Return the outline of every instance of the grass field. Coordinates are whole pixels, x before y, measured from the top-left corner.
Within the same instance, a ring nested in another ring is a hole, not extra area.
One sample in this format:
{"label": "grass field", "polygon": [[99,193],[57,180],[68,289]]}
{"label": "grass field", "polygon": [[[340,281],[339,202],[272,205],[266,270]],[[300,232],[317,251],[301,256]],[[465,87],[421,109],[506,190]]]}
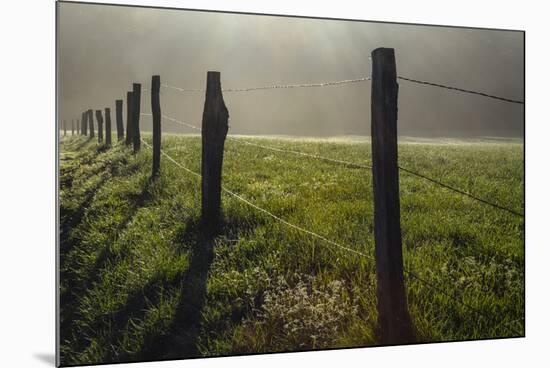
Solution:
{"label": "grass field", "polygon": [[[163,157],[160,177],[150,181],[151,152],[145,145],[137,156],[122,144],[107,149],[77,136],[61,139],[60,183],[61,227],[60,263],[61,299],[61,364],[77,364],[377,345],[376,279],[373,259],[354,254],[287,227],[229,195],[221,194],[225,225],[216,238],[202,236],[199,230],[200,202],[200,181]],[[402,172],[400,176],[401,219],[405,268],[426,281],[405,274],[408,303],[418,341],[442,341],[517,336],[524,335],[524,224],[523,219]],[[282,218],[346,246],[374,256],[372,172],[286,153],[275,152],[226,140],[222,185]],[[524,208],[523,141],[490,139],[464,140],[434,140],[402,139],[399,148],[400,165],[522,213]],[[363,140],[330,140],[240,137],[255,142],[369,165],[371,144]],[[164,135],[162,149],[185,167],[200,173],[200,140],[199,136]]]}

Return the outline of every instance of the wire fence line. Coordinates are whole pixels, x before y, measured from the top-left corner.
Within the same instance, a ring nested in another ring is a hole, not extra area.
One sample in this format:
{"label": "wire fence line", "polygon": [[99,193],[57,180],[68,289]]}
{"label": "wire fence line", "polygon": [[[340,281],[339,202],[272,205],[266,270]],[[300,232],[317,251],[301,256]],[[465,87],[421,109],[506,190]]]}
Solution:
{"label": "wire fence line", "polygon": [[520,104],[524,104],[523,101],[506,98],[477,91],[464,89],[456,87],[424,81],[405,77],[401,76],[397,76],[397,79],[399,79],[414,83],[426,85],[433,86],[446,89],[458,91],[466,93],[478,95],[506,102]]}
{"label": "wire fence line", "polygon": [[[202,131],[202,129],[196,126],[179,120],[169,116],[162,114],[161,116],[169,121],[185,126],[198,131]],[[140,113],[141,115],[146,116],[152,117],[152,114],[150,113]]]}
{"label": "wire fence line", "polygon": [[[350,79],[335,81],[329,81],[317,83],[310,83],[290,84],[278,85],[276,84],[272,85],[252,87],[242,88],[234,88],[222,89],[222,92],[246,92],[258,90],[281,89],[299,88],[322,87],[344,84],[361,82],[370,80],[370,77],[361,77],[363,78]],[[161,87],[172,89],[181,92],[201,92],[203,93],[207,90],[203,89],[189,89],[165,84],[161,84]]]}
{"label": "wire fence line", "polygon": [[[431,182],[456,193],[461,194],[495,208],[506,211],[519,217],[524,217],[524,215],[514,210],[489,201],[462,190],[456,188],[437,180],[413,171],[398,165],[398,169],[406,173]],[[227,138],[237,142],[261,148],[278,152],[295,154],[334,163],[356,168],[368,169],[372,169],[371,165],[360,164],[351,162],[329,158],[299,151],[289,150],[258,144],[235,138],[228,136]]]}
{"label": "wire fence line", "polygon": [[401,166],[398,166],[399,169],[409,174],[423,179],[429,181],[442,187],[457,193],[463,195],[480,202],[498,209],[506,211],[516,216],[524,218],[524,214],[510,208],[502,206],[479,197],[462,190],[458,189],[434,179],[408,169]]}
{"label": "wire fence line", "polygon": [[[255,87],[235,88],[222,89],[222,92],[226,92],[230,93],[235,92],[246,92],[260,90],[281,89],[298,88],[321,87],[331,86],[343,84],[354,83],[366,81],[370,81],[372,77],[361,77],[361,78],[341,80],[337,81],[328,81],[317,83],[308,83],[292,84],[259,86]],[[397,79],[404,80],[409,82],[457,91],[465,93],[473,94],[506,102],[518,104],[524,104],[524,101],[502,97],[490,94],[484,92],[466,89],[447,85],[431,82],[401,76],[397,76]],[[161,87],[166,88],[185,93],[186,92],[205,93],[206,89],[191,89],[165,84],[161,84]]]}
{"label": "wire fence line", "polygon": [[[289,222],[267,210],[255,204],[238,194],[222,185],[221,190],[247,205],[262,213],[291,228],[303,233],[314,237],[338,248],[353,254],[358,255],[375,262],[376,261],[374,257],[365,253],[338,243],[324,236]],[[491,317],[448,292],[440,286],[433,283],[419,276],[414,272],[408,269],[403,268],[404,273],[417,280],[435,291],[439,292],[462,305],[476,314],[480,317],[485,318]],[[202,177],[200,174],[186,167],[177,161],[161,149],[161,154],[165,156],[170,161],[180,168],[198,178]],[[510,332],[517,335],[521,335],[519,332],[509,328],[508,324],[501,323],[501,325]],[[143,138],[140,138],[146,147],[152,150],[152,146],[147,143]],[[508,323],[516,322],[519,320],[515,320]]]}
{"label": "wire fence line", "polygon": [[[265,145],[258,144],[247,141],[243,139],[237,138],[228,134],[227,139],[240,143],[261,148],[278,152],[287,153],[308,157],[324,161],[336,163],[351,167],[358,168],[371,169],[373,166],[358,163],[330,158],[323,156],[308,153],[299,151],[283,149]],[[198,131],[202,131],[202,129],[196,126],[179,120],[165,115],[161,115],[168,120],[173,122],[190,128]],[[149,116],[153,116],[150,114],[142,113],[142,115]]]}
{"label": "wire fence line", "polygon": [[[225,192],[230,195],[251,207],[269,216],[286,225],[299,231],[310,235],[342,249],[368,258],[374,261],[374,258],[365,253],[358,251],[354,249],[335,242],[321,235],[289,222],[263,208],[258,206],[222,185],[221,189]],[[161,149],[161,154],[168,158],[173,163],[187,172],[201,179],[201,174],[193,171],[178,162]],[[139,138],[148,148],[152,149],[152,146],[147,143],[143,138]]]}
{"label": "wire fence line", "polygon": [[331,162],[351,167],[365,169],[372,169],[372,166],[368,165],[360,164],[347,161],[330,158],[313,154],[292,150],[282,149],[270,146],[253,143],[248,141],[230,136],[226,137],[233,141],[244,144],[278,152],[287,153],[293,154],[316,159],[324,161]]}
{"label": "wire fence line", "polygon": [[[227,139],[240,143],[272,151],[297,155],[334,163],[350,167],[364,169],[372,169],[371,165],[355,163],[353,162],[335,159],[300,151],[284,149],[262,144],[253,143],[243,139],[232,136],[227,136]],[[437,180],[409,169],[402,166],[398,166],[398,169],[410,175],[412,175],[440,186],[446,189],[468,197],[479,202],[497,209],[506,211],[518,217],[524,218],[524,214],[512,209],[487,200],[480,197]],[[161,115],[171,121],[188,127],[201,132],[201,128],[191,124],[183,122],[165,115]],[[143,115],[151,116],[152,115],[143,113]]]}

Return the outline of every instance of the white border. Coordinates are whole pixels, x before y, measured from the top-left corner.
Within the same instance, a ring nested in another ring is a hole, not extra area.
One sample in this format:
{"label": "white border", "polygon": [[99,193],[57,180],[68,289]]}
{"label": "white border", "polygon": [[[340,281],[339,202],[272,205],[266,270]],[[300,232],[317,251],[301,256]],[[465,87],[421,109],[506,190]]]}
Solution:
{"label": "white border", "polygon": [[[546,356],[549,304],[546,269],[549,261],[547,226],[548,188],[546,157],[549,136],[548,111],[544,108],[549,98],[547,19],[548,13],[544,7],[533,2],[505,1],[394,1],[372,2],[345,0],[334,1],[280,0],[201,0],[143,1],[109,1],[118,3],[281,14],[486,27],[526,30],[527,60],[526,98],[527,190],[527,338],[521,339],[346,350],[311,353],[298,353],[136,364],[127,365],[133,367],[235,367],[244,368],[294,366],[332,367],[343,364],[364,366],[451,367],[482,366],[519,367],[537,361],[548,361]],[[54,92],[54,2],[50,0],[13,0],[2,3],[1,20],[3,86],[1,92],[2,108],[0,138],[0,215],[0,248],[3,252],[0,261],[2,301],[0,305],[0,367],[28,367],[49,366],[54,352],[54,241],[55,237]]]}

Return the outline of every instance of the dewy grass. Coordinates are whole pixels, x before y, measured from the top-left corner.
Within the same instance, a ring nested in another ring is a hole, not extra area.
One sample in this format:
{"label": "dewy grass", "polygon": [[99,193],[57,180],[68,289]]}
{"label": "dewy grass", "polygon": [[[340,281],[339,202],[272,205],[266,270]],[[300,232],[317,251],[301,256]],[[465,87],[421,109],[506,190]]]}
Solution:
{"label": "dewy grass", "polygon": [[[225,223],[219,235],[209,240],[200,236],[200,181],[162,157],[161,176],[151,181],[151,151],[144,147],[137,155],[121,143],[108,149],[79,137],[62,139],[60,175],[61,223],[61,356],[63,365],[129,361],[372,345],[377,344],[376,277],[373,259],[356,255],[294,230],[230,196],[223,195],[222,202]],[[405,273],[408,303],[418,341],[440,341],[519,336],[524,334],[524,220],[402,172],[400,176],[401,220],[405,269],[412,273]],[[372,179],[371,170],[349,167],[282,152],[275,152],[226,140],[222,185],[279,217],[374,258]],[[424,142],[408,139],[398,146],[400,165],[521,213],[524,209],[523,146],[517,142],[488,140]],[[366,140],[300,140],[241,137],[249,141],[362,164],[370,164],[370,143]],[[200,172],[200,136],[165,135],[162,150],[194,172]],[[143,137],[150,144],[150,134]]]}

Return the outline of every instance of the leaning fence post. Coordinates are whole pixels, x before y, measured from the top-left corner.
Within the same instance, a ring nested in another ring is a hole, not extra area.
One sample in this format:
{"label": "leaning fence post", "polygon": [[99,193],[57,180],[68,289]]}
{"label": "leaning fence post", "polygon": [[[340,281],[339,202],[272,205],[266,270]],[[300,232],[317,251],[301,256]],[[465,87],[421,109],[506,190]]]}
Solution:
{"label": "leaning fence post", "polygon": [[160,93],[160,76],[155,74],[152,78],[151,91],[151,108],[152,112],[153,132],[153,153],[152,176],[154,177],[158,175],[160,167],[161,143],[161,113],[159,91]]}
{"label": "leaning fence post", "polygon": [[132,126],[133,122],[132,112],[133,108],[133,94],[131,91],[127,91],[127,115],[126,122],[127,120],[126,131],[126,139],[125,143],[126,145],[130,145],[133,141],[133,130]]}
{"label": "leaning fence post", "polygon": [[123,117],[123,111],[122,113],[123,104],[123,100],[121,99],[117,99],[116,102],[116,116],[117,136],[117,140],[119,141],[123,139],[124,139]]}
{"label": "leaning fence post", "polygon": [[110,108],[105,108],[105,137],[106,145],[110,146],[112,142],[111,141],[111,125]]}
{"label": "leaning fence post", "polygon": [[202,179],[201,190],[202,194],[201,201],[201,218],[203,223],[209,228],[216,228],[219,224],[220,220],[221,188],[221,180],[224,146],[225,139],[228,131],[228,112],[223,99],[220,80],[220,72],[208,71],[207,76],[206,96],[203,113],[202,126],[202,154],[201,169]]}
{"label": "leaning fence post", "polygon": [[94,130],[93,114],[93,110],[91,109],[89,109],[88,112],[88,120],[90,131],[90,138],[94,138],[95,137]]}
{"label": "leaning fence post", "polygon": [[133,103],[132,116],[133,120],[132,124],[133,132],[132,131],[133,147],[134,153],[139,152],[141,144],[140,133],[140,128],[139,124],[140,116],[141,89],[141,83],[133,83],[132,102]]}
{"label": "leaning fence post", "polygon": [[394,49],[388,48],[378,48],[372,52],[371,128],[372,144],[372,162],[374,201],[374,227],[377,282],[377,297],[378,319],[382,344],[395,344],[413,341],[413,337],[411,323],[406,301],[403,273],[402,242],[401,237],[400,218],[399,183],[397,144],[397,107],[398,85],[396,79],[396,67]]}
{"label": "leaning fence post", "polygon": [[98,124],[98,143],[102,143],[103,141],[103,123],[102,110],[96,110],[96,117]]}

